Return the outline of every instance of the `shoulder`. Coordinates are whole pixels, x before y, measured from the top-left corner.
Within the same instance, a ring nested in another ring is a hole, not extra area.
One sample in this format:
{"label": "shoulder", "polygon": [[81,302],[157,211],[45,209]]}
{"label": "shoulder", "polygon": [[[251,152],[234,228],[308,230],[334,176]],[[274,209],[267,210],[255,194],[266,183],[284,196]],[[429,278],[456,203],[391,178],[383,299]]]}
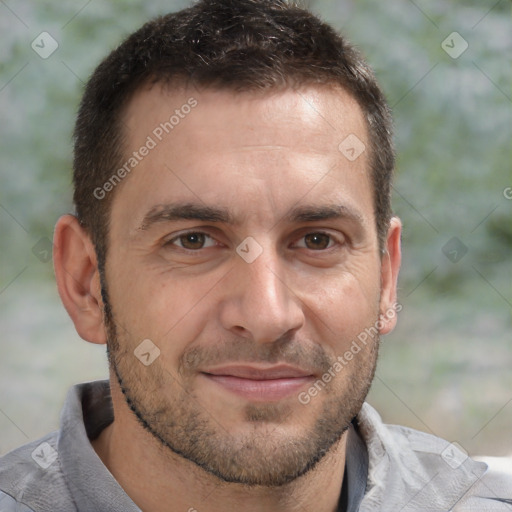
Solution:
{"label": "shoulder", "polygon": [[70,511],[74,509],[61,468],[58,450],[58,432],[53,432],[35,441],[22,446],[6,454],[0,458],[0,511],[5,512],[12,510],[27,512],[37,512],[41,510],[47,510],[46,505],[51,502],[55,506],[54,511]]}
{"label": "shoulder", "polygon": [[432,509],[439,510],[467,511],[471,510],[486,511],[512,511],[512,473],[502,469],[489,467],[487,462],[474,460],[456,443],[452,443],[439,437],[402,426],[384,424],[379,415],[371,406],[365,403],[358,417],[360,431],[367,445],[369,460],[369,473],[364,504],[370,506],[361,510],[387,510],[390,503],[398,510],[407,511]]}
{"label": "shoulder", "polygon": [[478,457],[478,460],[487,465],[487,470],[468,495],[464,497],[460,504],[460,508],[454,508],[454,512],[469,510],[496,511],[512,511],[512,458],[508,457]]}

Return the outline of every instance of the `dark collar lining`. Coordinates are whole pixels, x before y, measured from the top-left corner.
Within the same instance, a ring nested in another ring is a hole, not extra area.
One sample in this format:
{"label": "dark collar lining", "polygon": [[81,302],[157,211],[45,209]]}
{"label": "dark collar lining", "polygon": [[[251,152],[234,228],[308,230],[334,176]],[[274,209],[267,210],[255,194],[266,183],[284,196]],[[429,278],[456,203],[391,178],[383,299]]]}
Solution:
{"label": "dark collar lining", "polygon": [[349,428],[347,436],[345,469],[338,510],[340,512],[357,512],[359,508],[365,493],[368,474],[368,455],[365,443],[358,431],[357,421],[354,419]]}
{"label": "dark collar lining", "polygon": [[81,401],[84,425],[88,438],[91,442],[96,439],[104,429],[114,421],[114,416],[112,400],[110,391],[109,380],[95,382],[93,386],[83,386],[81,390]]}

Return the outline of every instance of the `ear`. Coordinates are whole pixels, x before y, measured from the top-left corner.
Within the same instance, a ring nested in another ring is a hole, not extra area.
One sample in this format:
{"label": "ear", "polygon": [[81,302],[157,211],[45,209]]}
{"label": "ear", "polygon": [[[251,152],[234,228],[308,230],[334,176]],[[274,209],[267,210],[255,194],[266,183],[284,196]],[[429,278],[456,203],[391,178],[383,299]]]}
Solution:
{"label": "ear", "polygon": [[380,324],[383,326],[379,329],[381,334],[387,334],[393,330],[396,325],[398,312],[402,309],[402,305],[397,303],[397,283],[401,260],[401,236],[402,226],[399,217],[393,217],[390,222],[384,253],[381,258],[381,289],[380,312]]}
{"label": "ear", "polygon": [[103,322],[103,305],[101,297],[101,289],[96,255],[93,244],[89,236],[76,217],[69,215],[63,215],[57,222],[54,235],[54,243],[53,260],[59,295],[79,334],[83,339],[92,343],[106,344],[106,334]]}

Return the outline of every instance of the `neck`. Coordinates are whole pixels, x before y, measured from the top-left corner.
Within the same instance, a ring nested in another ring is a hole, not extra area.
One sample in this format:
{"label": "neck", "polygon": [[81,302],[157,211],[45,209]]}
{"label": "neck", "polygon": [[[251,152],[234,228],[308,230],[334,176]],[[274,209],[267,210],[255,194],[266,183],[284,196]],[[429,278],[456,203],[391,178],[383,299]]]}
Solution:
{"label": "neck", "polygon": [[165,447],[140,425],[126,404],[120,390],[111,384],[115,420],[91,443],[99,457],[134,503],[145,512],[167,512],[171,504],[173,510],[208,512],[223,510],[243,510],[249,512],[264,510],[268,512],[278,511],[283,512],[314,510],[318,512],[333,512],[337,511],[344,473],[345,460],[346,432],[341,438],[312,470],[288,484],[278,487],[250,486],[224,482],[187,460],[175,454]]}

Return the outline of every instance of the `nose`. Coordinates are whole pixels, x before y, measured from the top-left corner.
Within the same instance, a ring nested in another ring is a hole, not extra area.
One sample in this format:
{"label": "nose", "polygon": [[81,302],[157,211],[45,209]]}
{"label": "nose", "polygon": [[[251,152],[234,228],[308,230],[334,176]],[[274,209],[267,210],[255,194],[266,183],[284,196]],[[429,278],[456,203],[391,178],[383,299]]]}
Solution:
{"label": "nose", "polygon": [[220,318],[223,328],[239,336],[249,338],[258,343],[271,343],[300,329],[304,322],[304,314],[301,301],[292,288],[292,283],[288,282],[285,264],[280,263],[278,255],[265,250],[255,261],[248,263],[241,258],[237,258],[234,269],[229,275],[229,283],[225,286],[226,294],[221,305]]}

